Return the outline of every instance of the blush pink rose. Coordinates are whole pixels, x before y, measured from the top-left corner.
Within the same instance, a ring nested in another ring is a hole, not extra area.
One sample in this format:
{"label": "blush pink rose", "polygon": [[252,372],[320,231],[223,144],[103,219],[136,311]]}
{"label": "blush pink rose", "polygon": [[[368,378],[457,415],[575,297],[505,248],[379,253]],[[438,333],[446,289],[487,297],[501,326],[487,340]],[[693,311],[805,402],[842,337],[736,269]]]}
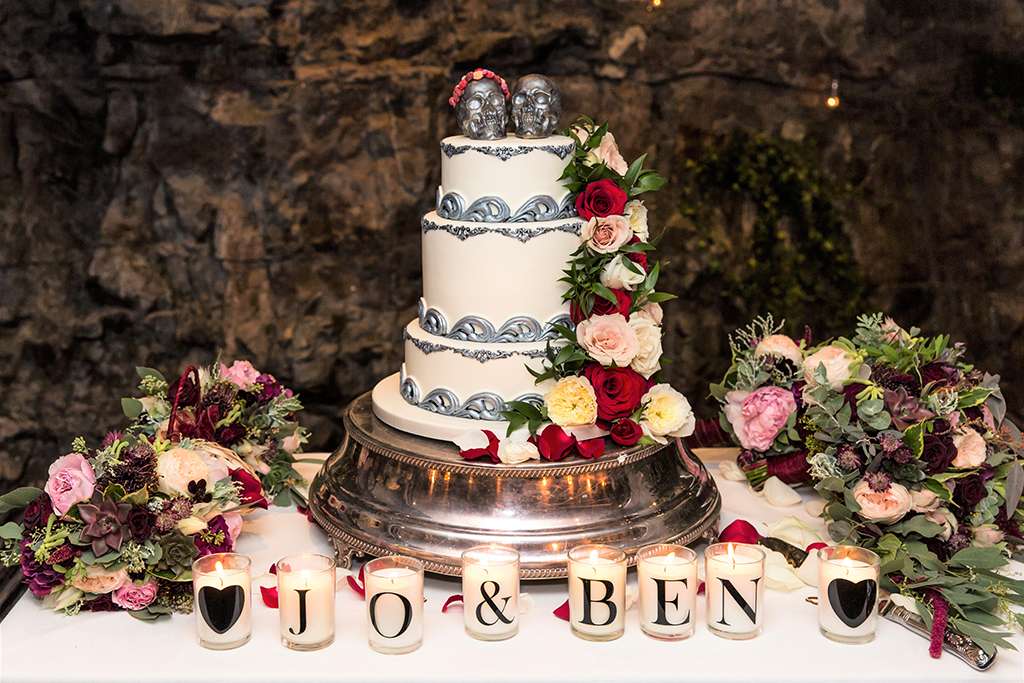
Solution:
{"label": "blush pink rose", "polygon": [[576,328],[577,341],[594,360],[605,366],[614,365],[620,367],[627,367],[639,353],[639,342],[636,334],[622,314],[616,313],[604,315],[596,315],[580,322]]}
{"label": "blush pink rose", "polygon": [[95,487],[96,479],[93,469],[85,457],[78,453],[70,453],[59,458],[50,465],[48,472],[49,476],[44,489],[51,500],[54,511],[60,516],[65,515],[75,504],[89,500],[93,493]]}
{"label": "blush pink rose", "polygon": [[811,388],[817,384],[816,372],[819,366],[824,365],[827,383],[834,391],[841,391],[844,385],[854,374],[854,365],[858,364],[858,358],[841,346],[835,345],[828,345],[809,355],[804,360],[804,379]]}
{"label": "blush pink rose", "polygon": [[912,498],[908,488],[896,483],[891,483],[886,490],[879,492],[872,489],[866,480],[862,480],[853,488],[853,496],[861,509],[857,514],[866,520],[886,524],[892,524],[903,518],[912,507]]}
{"label": "blush pink rose", "polygon": [[602,138],[597,148],[590,151],[587,157],[587,161],[593,164],[603,163],[610,169],[621,175],[625,175],[628,170],[628,165],[618,149],[614,135],[610,132],[606,132]]}
{"label": "blush pink rose", "polygon": [[72,587],[87,593],[100,594],[111,593],[131,581],[125,568],[112,571],[105,569],[99,565],[91,565],[86,568],[85,574],[80,575],[71,582]]}
{"label": "blush pink rose", "polygon": [[791,338],[785,335],[779,334],[773,334],[761,339],[757,345],[754,353],[755,357],[760,357],[766,355],[774,356],[790,360],[797,368],[801,368],[803,361],[803,353],[798,344]]}
{"label": "blush pink rose", "polygon": [[257,369],[253,367],[249,361],[243,360],[236,360],[230,367],[220,364],[220,376],[224,379],[229,381],[241,389],[247,389],[257,382],[260,373]]}
{"label": "blush pink rose", "polygon": [[238,512],[229,512],[221,514],[227,527],[227,530],[233,544],[236,542],[242,531],[243,523],[243,516]]}
{"label": "blush pink rose", "polygon": [[633,233],[628,221],[623,215],[611,215],[603,217],[594,216],[584,225],[581,231],[581,238],[593,252],[608,254],[616,252],[632,238]]}
{"label": "blush pink rose", "polygon": [[141,584],[136,584],[129,581],[125,583],[111,594],[111,601],[126,610],[133,611],[141,610],[150,605],[157,596],[158,588],[157,582],[152,580]]}
{"label": "blush pink rose", "polygon": [[951,464],[957,468],[974,468],[979,467],[985,462],[987,449],[985,439],[976,431],[969,428],[963,432],[953,435],[953,442],[956,449],[956,455]]}
{"label": "blush pink rose", "polygon": [[767,386],[751,392],[731,391],[726,395],[727,401],[724,412],[743,448],[756,451],[768,450],[776,437],[786,424],[789,417],[797,408],[792,392],[779,387]]}

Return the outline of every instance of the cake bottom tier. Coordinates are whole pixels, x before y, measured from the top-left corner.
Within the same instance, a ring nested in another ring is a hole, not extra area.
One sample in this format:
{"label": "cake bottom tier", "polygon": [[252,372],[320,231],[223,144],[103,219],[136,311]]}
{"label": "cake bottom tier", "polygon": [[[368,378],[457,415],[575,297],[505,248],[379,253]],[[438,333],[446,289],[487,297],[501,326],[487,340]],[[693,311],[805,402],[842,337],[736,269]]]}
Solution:
{"label": "cake bottom tier", "polygon": [[467,431],[478,430],[489,430],[502,437],[507,429],[507,422],[496,420],[469,419],[451,416],[429,411],[407,402],[400,391],[401,373],[395,373],[379,381],[372,392],[372,405],[375,416],[386,424],[404,432],[432,439],[451,441]]}

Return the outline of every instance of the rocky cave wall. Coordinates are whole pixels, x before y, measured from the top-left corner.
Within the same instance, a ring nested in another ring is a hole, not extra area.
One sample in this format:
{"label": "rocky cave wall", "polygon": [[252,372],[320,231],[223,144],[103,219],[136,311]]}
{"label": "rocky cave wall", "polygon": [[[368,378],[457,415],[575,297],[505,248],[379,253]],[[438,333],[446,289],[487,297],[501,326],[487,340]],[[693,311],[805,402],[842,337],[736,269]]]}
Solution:
{"label": "rocky cave wall", "polygon": [[[853,184],[845,226],[872,305],[913,323],[969,341],[975,361],[1004,377],[1013,411],[1020,415],[1024,321],[1024,139],[1021,85],[1024,6],[1012,0],[937,2],[790,0],[576,2],[264,0],[1,0],[0,5],[0,491],[16,481],[38,481],[76,433],[95,438],[120,421],[118,397],[133,391],[135,364],[178,371],[185,363],[245,355],[303,393],[318,446],[337,443],[339,407],[401,363],[400,329],[413,315],[420,290],[418,220],[431,204],[439,178],[438,140],[455,127],[444,101],[454,80],[471,66],[487,65],[511,77],[536,70],[558,78],[571,113],[584,111],[609,120],[628,158],[645,152],[671,179],[652,206],[654,220],[668,228],[661,252],[671,263],[662,283],[682,296],[668,307],[669,378],[707,413],[706,386],[727,364],[726,332],[741,320],[699,284],[712,259],[677,209],[676,191],[686,150],[706,137],[740,129],[814,143],[823,169]],[[723,225],[732,258],[743,259],[745,224]],[[822,104],[832,75],[840,76],[842,106],[832,111]]]}

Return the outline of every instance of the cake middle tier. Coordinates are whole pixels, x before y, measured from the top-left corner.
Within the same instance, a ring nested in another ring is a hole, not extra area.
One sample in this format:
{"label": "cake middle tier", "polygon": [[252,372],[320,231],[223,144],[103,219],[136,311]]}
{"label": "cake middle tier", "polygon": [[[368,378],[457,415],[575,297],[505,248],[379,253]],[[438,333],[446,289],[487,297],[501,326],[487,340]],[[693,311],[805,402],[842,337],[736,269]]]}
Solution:
{"label": "cake middle tier", "polygon": [[400,375],[400,390],[403,399],[408,403],[428,411],[454,417],[500,421],[507,402],[513,400],[526,401],[539,406],[542,402],[543,389],[537,386],[526,365],[540,371],[547,343],[495,343],[485,344],[455,340],[436,336],[424,331],[415,319],[405,327],[405,358]]}
{"label": "cake middle tier", "polygon": [[527,342],[556,338],[550,323],[568,324],[568,306],[562,299],[567,284],[559,281],[571,255],[579,246],[580,220],[574,218],[525,224],[499,223],[469,223],[442,218],[431,211],[421,221],[423,290],[418,320],[425,331],[438,336],[472,342]]}

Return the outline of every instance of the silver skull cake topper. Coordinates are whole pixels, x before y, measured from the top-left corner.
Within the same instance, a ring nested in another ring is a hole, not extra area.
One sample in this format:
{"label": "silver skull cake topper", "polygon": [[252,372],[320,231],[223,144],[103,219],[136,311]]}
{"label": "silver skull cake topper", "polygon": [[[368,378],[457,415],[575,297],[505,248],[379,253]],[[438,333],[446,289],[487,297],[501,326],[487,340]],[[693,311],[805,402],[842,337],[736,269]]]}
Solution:
{"label": "silver skull cake topper", "polygon": [[457,119],[464,135],[469,138],[480,140],[494,140],[504,138],[506,134],[507,117],[506,100],[509,96],[508,86],[504,80],[492,71],[484,69],[477,69],[466,74],[455,87],[449,102],[455,109]]}
{"label": "silver skull cake topper", "polygon": [[561,95],[559,90],[552,80],[542,74],[527,74],[517,80],[512,94],[511,103],[512,119],[516,134],[525,138],[541,138],[549,136],[556,130],[562,109]]}

